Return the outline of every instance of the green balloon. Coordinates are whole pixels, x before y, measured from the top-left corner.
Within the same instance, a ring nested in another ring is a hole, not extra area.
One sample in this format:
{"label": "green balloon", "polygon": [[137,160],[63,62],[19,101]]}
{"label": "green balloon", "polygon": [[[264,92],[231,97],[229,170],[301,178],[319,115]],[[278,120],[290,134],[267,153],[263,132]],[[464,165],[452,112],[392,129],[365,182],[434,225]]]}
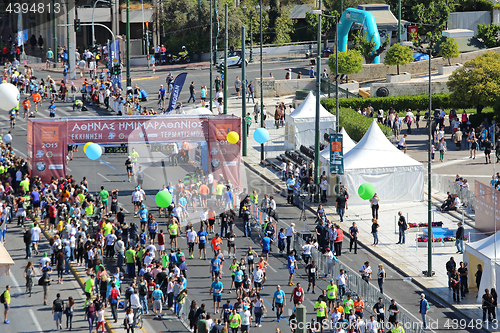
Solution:
{"label": "green balloon", "polygon": [[365,183],[361,185],[360,185],[358,189],[358,194],[362,199],[367,200],[371,199],[374,195],[375,193],[375,189],[373,185],[369,183]]}
{"label": "green balloon", "polygon": [[165,208],[169,207],[171,205],[172,201],[172,197],[169,191],[165,190],[162,190],[157,193],[155,197],[155,201],[158,207]]}

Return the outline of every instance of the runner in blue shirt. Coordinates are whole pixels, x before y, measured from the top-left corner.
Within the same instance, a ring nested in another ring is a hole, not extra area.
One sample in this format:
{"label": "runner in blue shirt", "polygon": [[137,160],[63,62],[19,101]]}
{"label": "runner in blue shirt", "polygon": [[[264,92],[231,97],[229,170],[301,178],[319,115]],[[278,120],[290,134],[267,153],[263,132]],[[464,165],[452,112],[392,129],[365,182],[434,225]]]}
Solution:
{"label": "runner in blue shirt", "polygon": [[207,260],[206,259],[206,244],[208,235],[206,231],[204,229],[203,224],[200,228],[200,231],[198,231],[197,236],[197,241],[199,248],[200,255],[199,259],[202,259],[202,252],[203,254],[203,259]]}
{"label": "runner in blue shirt", "polygon": [[273,311],[275,307],[276,309],[277,322],[279,322],[282,314],[284,306],[286,306],[285,292],[281,289],[280,285],[277,285],[277,289],[274,293],[272,304],[273,306]]}
{"label": "runner in blue shirt", "polygon": [[152,297],[154,300],[153,307],[155,314],[158,318],[161,318],[162,309],[162,305],[164,302],[164,296],[163,292],[158,288],[161,286],[157,285],[156,284],[156,288],[152,293]]}
{"label": "runner in blue shirt", "polygon": [[227,188],[224,194],[225,209],[229,210],[232,209],[232,194],[230,190],[228,189]]}
{"label": "runner in blue shirt", "polygon": [[212,282],[210,289],[210,293],[213,294],[213,298],[215,313],[219,313],[219,309],[221,300],[221,295],[223,291],[223,284],[220,280],[219,276],[217,276],[214,282]]}
{"label": "runner in blue shirt", "polygon": [[226,322],[229,326],[229,318],[231,314],[233,309],[233,305],[231,304],[231,300],[228,299],[226,305],[225,303],[222,307],[223,315],[223,320],[225,326]]}
{"label": "runner in blue shirt", "polygon": [[273,241],[270,237],[266,236],[261,239],[260,243],[262,247],[262,257],[264,257],[265,255],[266,261],[268,261],[271,244]]}
{"label": "runner in blue shirt", "polygon": [[56,107],[55,103],[54,102],[50,102],[52,103],[50,104],[48,110],[49,108],[49,114],[50,118],[54,118],[55,117]]}
{"label": "runner in blue shirt", "polygon": [[234,276],[235,287],[236,291],[236,295],[237,297],[241,297],[243,289],[242,290],[244,273],[240,266],[238,265],[237,269]]}
{"label": "runner in blue shirt", "polygon": [[293,174],[290,174],[288,179],[286,181],[288,195],[287,198],[287,203],[292,204],[293,204],[293,195],[294,187],[296,182],[294,178],[293,179]]}
{"label": "runner in blue shirt", "polygon": [[140,219],[141,229],[142,230],[144,231],[146,228],[148,211],[145,205],[143,204],[141,208],[140,210],[139,208],[138,214]]}
{"label": "runner in blue shirt", "polygon": [[165,99],[166,91],[163,87],[163,85],[160,85],[160,88],[158,94],[158,106],[161,107],[165,107]]}
{"label": "runner in blue shirt", "polygon": [[295,257],[296,251],[294,250],[292,250],[289,255],[288,258],[287,266],[289,271],[289,286],[290,286],[294,285],[293,280],[293,275],[295,271],[296,265],[297,265]]}
{"label": "runner in blue shirt", "polygon": [[220,276],[220,268],[221,262],[218,258],[217,253],[212,260],[211,258],[211,265],[212,281],[213,281]]}
{"label": "runner in blue shirt", "polygon": [[154,245],[156,235],[158,230],[158,223],[153,219],[149,224],[149,230],[150,238],[153,242]]}

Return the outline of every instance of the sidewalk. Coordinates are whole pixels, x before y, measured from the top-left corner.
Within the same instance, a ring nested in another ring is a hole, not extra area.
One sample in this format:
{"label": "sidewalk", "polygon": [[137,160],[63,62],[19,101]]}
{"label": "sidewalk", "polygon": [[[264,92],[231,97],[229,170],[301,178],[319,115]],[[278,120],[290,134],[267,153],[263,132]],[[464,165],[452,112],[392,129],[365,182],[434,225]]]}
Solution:
{"label": "sidewalk", "polygon": [[[431,293],[445,303],[445,305],[467,317],[475,320],[482,318],[482,310],[480,304],[476,303],[477,288],[471,288],[474,284],[473,279],[476,267],[468,267],[469,275],[470,293],[458,304],[453,301],[453,293],[448,288],[445,264],[452,255],[458,265],[463,259],[463,255],[456,254],[456,248],[453,241],[448,247],[437,244],[433,248],[432,265],[435,276],[428,278],[422,272],[427,270],[428,259],[426,243],[419,245],[416,241],[418,235],[424,234],[423,229],[406,233],[406,244],[402,245],[395,244],[398,240],[395,224],[398,211],[402,211],[405,217],[408,213],[408,223],[415,223],[427,222],[427,202],[411,202],[385,206],[381,200],[379,215],[379,222],[381,226],[379,230],[379,246],[371,246],[373,239],[371,232],[371,209],[369,204],[349,207],[344,218],[344,222],[340,222],[335,208],[335,204],[331,202],[324,203],[323,205],[330,220],[339,224],[346,234],[349,227],[355,221],[360,231],[358,238],[360,244],[377,257],[400,272],[403,276],[410,277],[415,284]],[[260,165],[260,145],[250,136],[248,143],[248,156],[243,158],[244,164],[279,189],[284,194],[286,189],[284,184],[279,177],[278,172]],[[433,221],[443,221],[443,227],[456,231],[457,227],[456,223],[462,220],[461,213],[445,214],[438,212],[436,207],[441,205],[443,194],[433,191]],[[470,235],[471,241],[476,241],[487,236],[474,229],[475,220],[465,217],[465,231],[466,237]],[[306,202],[306,206],[313,211],[317,209],[317,204]],[[314,221],[309,221],[308,229],[312,230]],[[351,195],[355,195],[356,189],[350,189]],[[280,130],[284,135],[284,129]]]}

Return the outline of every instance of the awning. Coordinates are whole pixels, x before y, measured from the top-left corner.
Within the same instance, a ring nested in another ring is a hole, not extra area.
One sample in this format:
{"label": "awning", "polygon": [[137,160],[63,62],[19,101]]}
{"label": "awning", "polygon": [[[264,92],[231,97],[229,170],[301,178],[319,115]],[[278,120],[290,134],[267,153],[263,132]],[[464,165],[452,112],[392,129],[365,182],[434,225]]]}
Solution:
{"label": "awning", "polygon": [[12,266],[15,264],[7,250],[1,242],[0,243],[0,276],[9,275],[9,271],[11,265]]}

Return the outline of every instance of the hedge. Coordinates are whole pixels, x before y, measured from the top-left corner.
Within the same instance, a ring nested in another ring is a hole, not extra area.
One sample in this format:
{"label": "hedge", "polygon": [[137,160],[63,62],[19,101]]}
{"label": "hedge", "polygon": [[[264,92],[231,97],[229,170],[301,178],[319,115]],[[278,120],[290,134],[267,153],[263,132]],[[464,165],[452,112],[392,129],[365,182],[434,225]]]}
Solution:
{"label": "hedge", "polygon": [[[349,135],[354,141],[360,141],[363,136],[371,125],[373,118],[368,118],[360,114],[354,110],[346,108],[340,108],[339,111],[339,128],[344,127],[346,131]],[[330,113],[334,114],[336,113],[335,106],[335,100],[322,100],[321,103]],[[388,137],[392,135],[392,131],[389,127],[379,124],[379,126],[382,130],[384,134]]]}
{"label": "hedge", "polygon": [[[370,104],[376,111],[381,107],[386,112],[391,106],[398,112],[406,111],[409,108],[413,110],[419,109],[422,110],[428,110],[428,95],[412,95],[408,96],[378,97],[339,99],[339,106],[343,108],[349,108],[356,110],[358,107],[362,109],[366,107]],[[462,105],[457,105],[457,102],[450,98],[451,94],[441,93],[443,94],[436,94],[432,95],[432,110],[441,107],[448,109],[456,106],[460,106],[460,108],[465,108],[470,106]]]}

